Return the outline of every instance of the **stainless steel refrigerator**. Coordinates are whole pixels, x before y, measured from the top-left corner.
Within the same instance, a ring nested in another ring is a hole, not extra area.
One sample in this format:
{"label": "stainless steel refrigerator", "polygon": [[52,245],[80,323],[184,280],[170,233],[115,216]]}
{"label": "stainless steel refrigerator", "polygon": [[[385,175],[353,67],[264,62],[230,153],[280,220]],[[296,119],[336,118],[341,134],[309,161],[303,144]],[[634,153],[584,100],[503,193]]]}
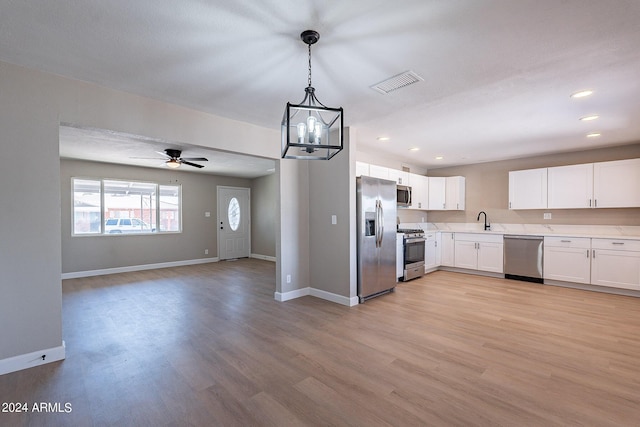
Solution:
{"label": "stainless steel refrigerator", "polygon": [[392,291],[396,285],[396,217],[397,213],[396,196],[396,182],[370,177],[363,176],[357,178],[357,222],[358,242],[357,246],[358,254],[358,292],[359,302],[362,303],[367,299]]}

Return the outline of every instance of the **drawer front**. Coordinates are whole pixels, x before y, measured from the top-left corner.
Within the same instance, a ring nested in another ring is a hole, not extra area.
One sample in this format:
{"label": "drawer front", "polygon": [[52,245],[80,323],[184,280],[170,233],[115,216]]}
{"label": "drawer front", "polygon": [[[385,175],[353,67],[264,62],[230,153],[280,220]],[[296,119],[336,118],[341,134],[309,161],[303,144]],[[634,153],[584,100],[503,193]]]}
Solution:
{"label": "drawer front", "polygon": [[594,238],[592,241],[592,248],[595,249],[620,250],[621,251],[636,251],[640,252],[640,240],[618,239],[605,239]]}
{"label": "drawer front", "polygon": [[561,247],[568,248],[587,249],[591,249],[591,239],[582,237],[577,238],[575,237],[553,236],[544,236],[544,247]]}
{"label": "drawer front", "polygon": [[455,240],[458,241],[484,242],[489,243],[503,243],[503,235],[499,234],[493,234],[471,233],[455,233]]}

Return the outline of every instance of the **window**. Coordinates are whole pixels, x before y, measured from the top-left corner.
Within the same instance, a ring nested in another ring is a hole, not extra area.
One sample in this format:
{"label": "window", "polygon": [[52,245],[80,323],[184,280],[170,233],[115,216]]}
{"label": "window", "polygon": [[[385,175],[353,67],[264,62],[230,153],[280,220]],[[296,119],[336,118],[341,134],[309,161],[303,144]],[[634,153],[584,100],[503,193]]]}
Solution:
{"label": "window", "polygon": [[181,204],[180,200],[181,190],[180,185],[161,185],[151,182],[140,182],[109,179],[99,180],[72,178],[73,194],[73,235],[106,234],[111,235],[140,233],[181,232]]}

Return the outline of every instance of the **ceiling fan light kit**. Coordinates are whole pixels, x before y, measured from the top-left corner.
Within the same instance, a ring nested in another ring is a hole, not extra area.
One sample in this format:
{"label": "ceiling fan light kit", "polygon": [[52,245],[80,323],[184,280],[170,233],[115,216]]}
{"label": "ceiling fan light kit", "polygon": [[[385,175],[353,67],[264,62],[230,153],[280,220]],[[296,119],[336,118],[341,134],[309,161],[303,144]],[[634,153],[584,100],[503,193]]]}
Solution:
{"label": "ceiling fan light kit", "polygon": [[203,168],[204,166],[191,162],[196,161],[208,161],[208,159],[202,157],[196,158],[181,158],[181,150],[173,149],[165,149],[164,152],[156,152],[168,158],[165,162],[165,166],[172,169],[177,169],[183,164],[184,164],[198,168]]}
{"label": "ceiling fan light kit", "polygon": [[308,86],[305,90],[304,99],[298,104],[287,103],[281,125],[282,135],[282,158],[291,159],[322,160],[329,160],[343,149],[343,111],[342,107],[337,108],[327,107],[318,100],[315,94],[315,89],[311,83],[311,45],[316,43],[319,39],[319,33],[312,30],[305,30],[300,36],[302,41],[308,45]]}

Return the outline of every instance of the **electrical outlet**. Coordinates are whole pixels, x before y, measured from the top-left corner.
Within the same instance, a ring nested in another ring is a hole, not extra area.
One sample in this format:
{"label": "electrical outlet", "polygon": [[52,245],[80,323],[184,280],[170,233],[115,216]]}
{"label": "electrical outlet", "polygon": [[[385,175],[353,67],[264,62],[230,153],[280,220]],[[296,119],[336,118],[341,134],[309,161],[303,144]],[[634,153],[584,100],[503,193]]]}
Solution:
{"label": "electrical outlet", "polygon": [[331,223],[332,225],[336,225],[337,223],[337,215],[331,215]]}
{"label": "electrical outlet", "polygon": [[287,283],[291,283],[291,276],[290,274],[286,276],[286,281]]}
{"label": "electrical outlet", "polygon": [[205,249],[204,254],[207,255],[208,255],[209,251],[208,249]]}
{"label": "electrical outlet", "polygon": [[211,215],[211,213],[207,211],[206,213],[205,211],[205,217],[210,217]]}
{"label": "electrical outlet", "polygon": [[552,213],[544,213],[543,215],[543,219],[552,219]]}

